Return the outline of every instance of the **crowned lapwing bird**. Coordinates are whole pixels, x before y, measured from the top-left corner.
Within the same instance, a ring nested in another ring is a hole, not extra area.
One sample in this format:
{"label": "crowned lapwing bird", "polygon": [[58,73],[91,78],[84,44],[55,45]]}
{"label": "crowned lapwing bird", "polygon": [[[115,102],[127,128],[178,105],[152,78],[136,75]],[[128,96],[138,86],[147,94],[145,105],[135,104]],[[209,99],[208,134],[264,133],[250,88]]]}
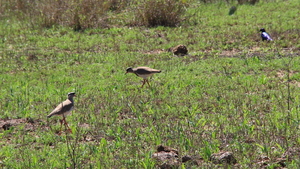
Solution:
{"label": "crowned lapwing bird", "polygon": [[141,67],[133,68],[129,67],[128,69],[127,67],[126,73],[133,73],[137,75],[138,76],[143,78],[143,83],[141,87],[142,88],[146,82],[147,82],[147,83],[149,86],[150,88],[149,80],[148,82],[148,77],[149,77],[156,73],[160,73],[162,71],[155,69],[154,69],[147,67]]}
{"label": "crowned lapwing bird", "polygon": [[68,98],[57,106],[47,117],[49,118],[53,116],[58,115],[62,116],[63,119],[61,120],[60,121],[61,124],[60,131],[62,131],[62,124],[64,124],[72,134],[72,131],[68,125],[68,123],[66,121],[66,115],[70,113],[73,110],[74,106],[74,102],[73,97],[76,96],[74,92],[70,92],[72,93],[68,93]]}
{"label": "crowned lapwing bird", "polygon": [[264,28],[263,28],[261,29],[260,29],[262,41],[266,41],[264,40],[268,41],[272,41],[272,39],[268,33],[266,32]]}

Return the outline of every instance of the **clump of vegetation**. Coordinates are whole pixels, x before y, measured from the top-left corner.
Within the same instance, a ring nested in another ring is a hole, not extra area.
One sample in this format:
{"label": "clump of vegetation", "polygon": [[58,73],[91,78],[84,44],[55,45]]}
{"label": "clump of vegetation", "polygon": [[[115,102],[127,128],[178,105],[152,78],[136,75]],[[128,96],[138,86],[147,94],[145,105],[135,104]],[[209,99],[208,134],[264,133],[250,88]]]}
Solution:
{"label": "clump of vegetation", "polygon": [[165,26],[174,27],[179,25],[182,20],[182,15],[184,12],[184,7],[188,5],[182,2],[183,1],[169,0],[147,0],[147,1],[139,6],[137,11],[136,13],[137,23],[135,24],[140,25],[152,27],[159,26]]}
{"label": "clump of vegetation", "polygon": [[[100,28],[109,27],[109,23],[110,17],[109,12],[113,11],[115,15],[120,11],[126,8],[129,0],[84,0],[80,1],[76,0],[40,0],[42,1],[34,0],[28,1],[16,0],[12,0],[3,4],[0,10],[3,14],[8,12],[10,17],[13,16],[20,20],[29,20],[32,27],[39,27],[50,28],[59,25],[71,27],[76,31],[88,28]],[[148,0],[143,3],[139,3],[134,1],[130,3],[136,10],[134,11],[136,19],[132,25],[139,26],[147,26],[151,27],[158,26],[165,26],[174,27],[179,25],[182,20],[182,15],[187,4],[181,1],[171,0],[163,1],[165,0]]]}
{"label": "clump of vegetation", "polygon": [[34,0],[29,1],[17,0],[13,0],[10,2],[8,2],[3,5],[3,9],[1,11],[10,13],[10,16],[15,15],[15,17],[21,20],[28,19],[33,26],[37,25],[46,28],[50,28],[56,25],[68,26],[73,28],[75,30],[79,30],[87,28],[99,28],[106,27],[107,23],[107,12],[119,10],[127,4],[126,0],[74,0],[40,0],[42,1]]}
{"label": "clump of vegetation", "polygon": [[237,0],[238,2],[238,4],[249,4],[253,5],[259,2],[259,0]]}

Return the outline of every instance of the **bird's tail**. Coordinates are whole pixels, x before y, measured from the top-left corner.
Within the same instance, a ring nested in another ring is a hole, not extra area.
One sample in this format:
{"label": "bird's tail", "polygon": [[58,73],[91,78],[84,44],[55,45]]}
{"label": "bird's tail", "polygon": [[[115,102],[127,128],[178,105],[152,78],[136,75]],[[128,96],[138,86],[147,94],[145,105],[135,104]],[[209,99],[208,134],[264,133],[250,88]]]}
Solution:
{"label": "bird's tail", "polygon": [[53,117],[52,116],[52,115],[48,115],[47,118]]}

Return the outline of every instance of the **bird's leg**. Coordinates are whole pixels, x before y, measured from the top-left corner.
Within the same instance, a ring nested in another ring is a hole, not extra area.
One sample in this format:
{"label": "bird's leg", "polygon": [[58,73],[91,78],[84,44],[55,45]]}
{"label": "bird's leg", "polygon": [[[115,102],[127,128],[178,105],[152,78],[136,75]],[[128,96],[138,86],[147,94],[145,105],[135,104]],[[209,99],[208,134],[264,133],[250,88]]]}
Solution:
{"label": "bird's leg", "polygon": [[61,121],[60,119],[61,126],[60,124],[60,130],[58,134],[59,135],[61,135],[62,131],[62,125],[64,121],[64,117]]}
{"label": "bird's leg", "polygon": [[149,87],[150,87],[149,80],[147,78],[146,81]]}
{"label": "bird's leg", "polygon": [[[72,132],[72,131],[65,119],[64,117],[64,124],[66,128],[71,134]],[[69,129],[67,129],[67,128],[68,128]]]}
{"label": "bird's leg", "polygon": [[143,83],[141,87],[142,89],[146,81],[146,79],[143,79]]}

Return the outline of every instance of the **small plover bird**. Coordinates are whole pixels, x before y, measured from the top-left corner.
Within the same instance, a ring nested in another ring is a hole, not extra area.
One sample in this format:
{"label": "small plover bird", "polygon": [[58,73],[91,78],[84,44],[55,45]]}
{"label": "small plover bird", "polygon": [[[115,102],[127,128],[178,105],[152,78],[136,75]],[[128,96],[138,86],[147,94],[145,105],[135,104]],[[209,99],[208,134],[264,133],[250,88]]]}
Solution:
{"label": "small plover bird", "polygon": [[143,83],[141,87],[143,87],[146,82],[147,82],[147,83],[149,86],[150,88],[149,80],[148,82],[148,77],[149,77],[156,73],[160,73],[162,71],[155,69],[154,69],[147,67],[141,67],[133,68],[129,67],[128,69],[127,67],[126,73],[133,73],[137,75],[138,76],[143,78]]}

